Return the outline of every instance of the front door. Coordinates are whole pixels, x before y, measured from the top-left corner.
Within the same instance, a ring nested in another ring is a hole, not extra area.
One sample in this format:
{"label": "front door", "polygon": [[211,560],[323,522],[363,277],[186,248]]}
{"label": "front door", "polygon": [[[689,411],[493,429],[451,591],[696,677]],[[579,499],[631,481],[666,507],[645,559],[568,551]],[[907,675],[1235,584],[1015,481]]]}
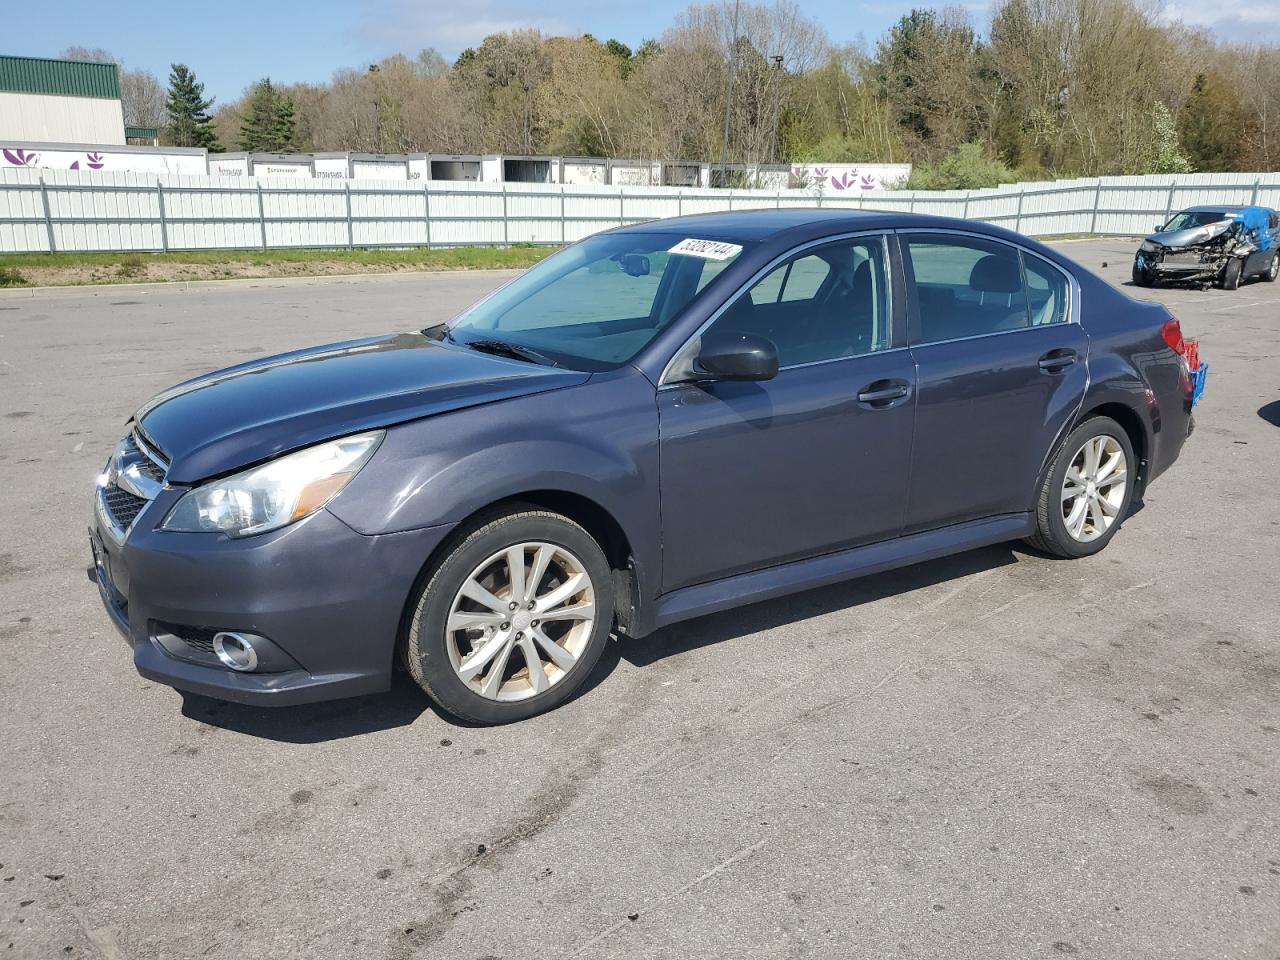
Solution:
{"label": "front door", "polygon": [[1042,258],[1011,245],[969,235],[905,233],[901,236],[911,302],[911,345],[918,376],[914,451],[905,532],[911,533],[978,518],[1032,510],[1040,471],[1052,446],[1078,409],[1087,386],[1088,337],[1074,316],[1073,288],[1065,273]]}
{"label": "front door", "polygon": [[893,348],[887,248],[883,236],[866,236],[806,249],[776,267],[732,303],[713,323],[731,331],[756,334],[774,341],[781,365],[776,379],[762,382],[710,382],[670,384],[659,389],[663,558],[663,587],[666,591],[899,535],[903,523],[915,401],[915,370],[909,351]]}

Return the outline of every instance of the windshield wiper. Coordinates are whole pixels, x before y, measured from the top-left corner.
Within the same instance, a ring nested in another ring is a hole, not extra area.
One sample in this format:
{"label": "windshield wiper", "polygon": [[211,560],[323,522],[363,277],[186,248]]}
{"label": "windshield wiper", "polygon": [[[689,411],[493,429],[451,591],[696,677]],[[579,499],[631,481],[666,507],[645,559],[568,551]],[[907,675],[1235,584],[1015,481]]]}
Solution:
{"label": "windshield wiper", "polygon": [[554,361],[544,354],[523,346],[496,339],[478,339],[465,341],[464,345],[478,351],[553,367],[557,365]]}

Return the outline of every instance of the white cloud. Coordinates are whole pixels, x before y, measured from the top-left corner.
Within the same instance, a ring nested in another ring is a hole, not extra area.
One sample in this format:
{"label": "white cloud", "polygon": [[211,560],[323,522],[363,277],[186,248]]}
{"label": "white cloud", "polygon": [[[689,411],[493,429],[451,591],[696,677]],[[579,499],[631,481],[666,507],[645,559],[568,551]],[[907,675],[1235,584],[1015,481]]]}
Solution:
{"label": "white cloud", "polygon": [[458,2],[442,2],[438,0],[377,0],[362,4],[355,28],[365,40],[385,50],[412,53],[425,47],[435,47],[450,58],[467,47],[478,45],[484,37],[493,33],[525,28],[537,29],[547,33],[567,33],[572,32],[554,17],[534,12],[518,0],[462,0]]}
{"label": "white cloud", "polygon": [[1166,21],[1180,21],[1189,26],[1207,28],[1224,39],[1240,42],[1268,43],[1280,41],[1280,4],[1255,0],[1218,0],[1210,4],[1171,3],[1163,9]]}

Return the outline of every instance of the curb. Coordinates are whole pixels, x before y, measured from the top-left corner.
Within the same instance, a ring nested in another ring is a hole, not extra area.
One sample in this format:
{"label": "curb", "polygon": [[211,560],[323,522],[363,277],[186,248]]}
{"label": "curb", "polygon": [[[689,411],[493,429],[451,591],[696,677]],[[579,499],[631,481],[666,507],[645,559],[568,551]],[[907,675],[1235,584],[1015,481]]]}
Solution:
{"label": "curb", "polygon": [[518,268],[493,268],[489,269],[477,269],[377,272],[284,277],[251,277],[216,279],[97,284],[92,283],[0,289],[0,300],[44,298],[54,299],[111,295],[118,293],[197,292],[209,289],[232,288],[241,286],[276,287],[306,286],[369,280],[382,281],[406,281],[430,277],[457,278],[465,276],[488,275],[499,277],[515,276],[523,271]]}

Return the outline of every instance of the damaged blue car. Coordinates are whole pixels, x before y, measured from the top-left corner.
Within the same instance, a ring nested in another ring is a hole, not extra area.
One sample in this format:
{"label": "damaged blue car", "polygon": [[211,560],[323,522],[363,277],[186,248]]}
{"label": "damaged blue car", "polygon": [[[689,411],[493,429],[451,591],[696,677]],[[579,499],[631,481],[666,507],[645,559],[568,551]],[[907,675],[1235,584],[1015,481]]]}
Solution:
{"label": "damaged blue car", "polygon": [[1179,212],[1144,240],[1135,256],[1131,279],[1135,286],[1148,287],[1160,283],[1194,284],[1206,287],[1215,284],[1223,289],[1235,290],[1243,279],[1256,276],[1267,282],[1274,281],[1280,272],[1280,214],[1269,208],[1257,206],[1195,206]]}

